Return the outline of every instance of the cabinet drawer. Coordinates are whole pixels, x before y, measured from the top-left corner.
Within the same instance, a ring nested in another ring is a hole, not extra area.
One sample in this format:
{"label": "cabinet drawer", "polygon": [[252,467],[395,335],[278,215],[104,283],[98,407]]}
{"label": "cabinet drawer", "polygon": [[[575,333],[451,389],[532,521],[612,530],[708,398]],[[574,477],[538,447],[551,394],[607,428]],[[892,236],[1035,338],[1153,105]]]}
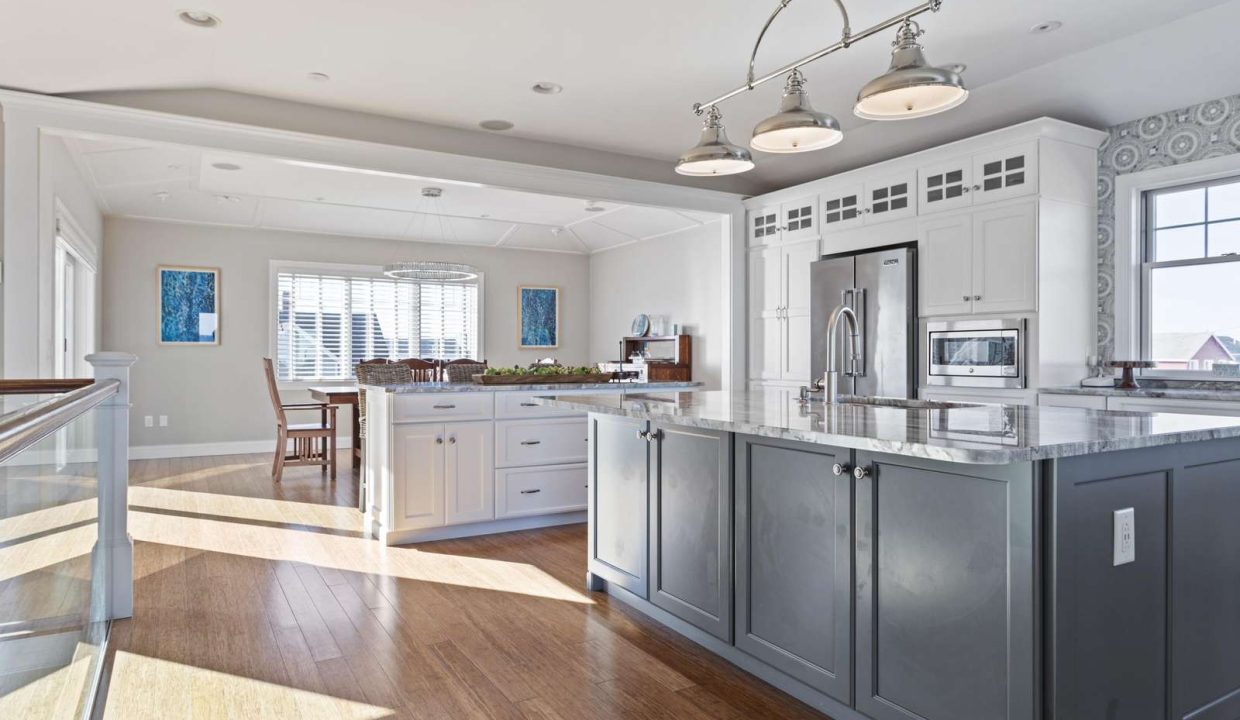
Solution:
{"label": "cabinet drawer", "polygon": [[557,417],[577,415],[585,416],[577,411],[541,406],[534,402],[534,398],[539,397],[572,394],[552,390],[531,392],[495,392],[495,413],[497,418]]}
{"label": "cabinet drawer", "polygon": [[587,464],[561,466],[501,469],[496,471],[497,495],[497,517],[514,517],[584,510],[587,506],[587,489],[588,477]]}
{"label": "cabinet drawer", "polygon": [[1037,403],[1041,406],[1105,410],[1107,405],[1107,398],[1103,396],[1086,396],[1051,394],[1039,394]]}
{"label": "cabinet drawer", "polygon": [[585,462],[587,457],[587,421],[583,416],[559,419],[513,420],[496,422],[496,466],[519,466]]}
{"label": "cabinet drawer", "polygon": [[425,393],[397,394],[394,399],[393,421],[397,423],[420,422],[434,422],[488,419],[492,418],[494,398],[492,392],[468,392],[464,393]]}

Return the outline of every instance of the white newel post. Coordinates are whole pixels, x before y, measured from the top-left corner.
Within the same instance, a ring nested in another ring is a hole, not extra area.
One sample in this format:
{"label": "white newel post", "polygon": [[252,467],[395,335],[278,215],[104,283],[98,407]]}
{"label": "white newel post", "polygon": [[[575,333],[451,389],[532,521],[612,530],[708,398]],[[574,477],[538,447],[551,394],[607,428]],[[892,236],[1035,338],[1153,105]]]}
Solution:
{"label": "white newel post", "polygon": [[133,543],[128,531],[128,511],[130,380],[130,368],[137,360],[136,355],[120,352],[100,352],[88,355],[84,358],[95,368],[95,380],[100,381],[114,379],[121,381],[118,393],[99,406],[98,426],[99,546],[106,555],[108,604],[107,616],[112,619],[131,618],[133,610]]}

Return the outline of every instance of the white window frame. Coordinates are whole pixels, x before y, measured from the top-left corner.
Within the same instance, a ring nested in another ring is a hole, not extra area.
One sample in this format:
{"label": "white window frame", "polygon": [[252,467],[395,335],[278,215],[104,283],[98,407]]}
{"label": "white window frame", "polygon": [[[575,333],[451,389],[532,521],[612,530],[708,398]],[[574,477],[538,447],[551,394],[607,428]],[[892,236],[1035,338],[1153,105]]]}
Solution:
{"label": "white window frame", "polygon": [[[268,357],[275,359],[278,349],[278,332],[277,311],[279,306],[278,285],[278,275],[282,272],[294,272],[340,274],[349,277],[368,277],[388,279],[383,273],[382,266],[300,261],[269,260],[269,303],[268,312],[269,330]],[[485,274],[479,271],[477,282],[478,290],[478,359],[485,358]],[[355,384],[355,379],[296,380],[278,379],[278,387],[285,389],[302,389],[313,386],[349,386]]]}
{"label": "white window frame", "polygon": [[[1118,176],[1115,182],[1115,234],[1114,357],[1120,359],[1142,359],[1142,349],[1147,346],[1147,299],[1143,290],[1146,285],[1144,258],[1146,216],[1144,202],[1145,192],[1214,181],[1240,175],[1240,153]],[[1179,371],[1162,369],[1140,371],[1141,377],[1189,380],[1235,381],[1204,371]]]}

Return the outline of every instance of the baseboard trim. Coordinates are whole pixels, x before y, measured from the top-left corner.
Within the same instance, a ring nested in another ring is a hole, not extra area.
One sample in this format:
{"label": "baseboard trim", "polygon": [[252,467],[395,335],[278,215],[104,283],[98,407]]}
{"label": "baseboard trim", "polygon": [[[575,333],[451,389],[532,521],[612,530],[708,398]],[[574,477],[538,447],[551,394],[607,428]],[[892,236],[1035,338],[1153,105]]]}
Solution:
{"label": "baseboard trim", "polygon": [[[232,455],[263,453],[273,454],[275,442],[271,440],[157,445],[131,446],[129,450],[131,460]],[[338,450],[351,449],[351,439],[339,438],[337,442]]]}
{"label": "baseboard trim", "polygon": [[384,532],[380,525],[377,530],[379,540],[389,546],[483,535],[549,527],[560,525],[585,523],[587,519],[587,511],[571,511],[571,512],[548,515],[505,519],[457,525],[408,530]]}

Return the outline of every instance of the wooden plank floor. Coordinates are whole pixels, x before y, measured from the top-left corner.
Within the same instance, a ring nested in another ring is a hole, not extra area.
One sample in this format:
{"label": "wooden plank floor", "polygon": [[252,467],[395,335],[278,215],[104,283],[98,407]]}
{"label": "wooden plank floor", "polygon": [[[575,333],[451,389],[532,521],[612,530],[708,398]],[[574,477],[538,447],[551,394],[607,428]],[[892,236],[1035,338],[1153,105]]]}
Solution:
{"label": "wooden plank floor", "polygon": [[135,540],[135,616],[115,624],[106,669],[105,718],[392,718],[574,720],[581,718],[674,718],[678,720],[825,717],[601,594],[583,592],[586,545],[584,525],[390,548],[362,537],[356,478],[345,468],[334,485],[313,468],[292,468],[278,487],[270,481],[267,455],[134,461],[131,482],[131,530]]}

